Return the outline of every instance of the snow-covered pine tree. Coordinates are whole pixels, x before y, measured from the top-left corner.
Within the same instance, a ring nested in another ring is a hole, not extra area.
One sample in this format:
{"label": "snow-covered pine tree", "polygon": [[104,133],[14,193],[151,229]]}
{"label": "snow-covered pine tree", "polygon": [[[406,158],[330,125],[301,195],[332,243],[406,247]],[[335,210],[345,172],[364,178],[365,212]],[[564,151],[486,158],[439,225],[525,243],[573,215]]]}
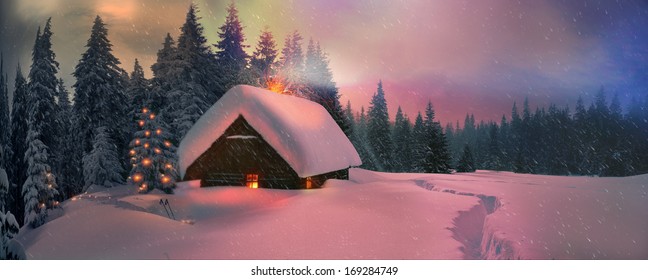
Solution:
{"label": "snow-covered pine tree", "polygon": [[203,27],[198,21],[196,6],[192,4],[189,9],[179,37],[177,47],[174,48],[169,36],[165,41],[164,48],[158,54],[158,61],[152,68],[156,75],[154,79],[156,91],[162,90],[165,101],[159,115],[171,126],[174,133],[173,140],[178,141],[184,137],[185,130],[177,129],[181,125],[193,125],[206,109],[223,95],[224,91],[221,73],[216,70],[213,55],[206,44],[206,40],[203,34]]}
{"label": "snow-covered pine tree", "polygon": [[[6,171],[2,165],[0,163],[0,214],[5,212],[9,207],[10,193],[10,184]],[[0,160],[4,155],[4,151],[3,147],[0,146]]]}
{"label": "snow-covered pine tree", "polygon": [[499,140],[499,129],[495,123],[488,124],[489,130],[489,136],[487,156],[484,165],[485,169],[500,171],[503,169],[503,163],[501,157],[502,153]]}
{"label": "snow-covered pine tree", "polygon": [[[177,55],[177,50],[173,39],[168,32],[163,43],[163,47],[157,52],[157,60],[151,67],[153,74],[151,81],[151,87],[147,98],[148,102],[148,109],[160,112],[160,117],[165,118],[169,123],[173,120],[171,115],[174,107],[170,106],[178,101],[169,102],[168,97],[168,93],[173,87],[183,83],[180,79],[180,73],[182,69],[179,65],[180,61]],[[134,113],[142,107],[133,107]]]}
{"label": "snow-covered pine tree", "polygon": [[[51,19],[48,19],[42,34],[38,33],[32,53],[32,63],[29,74],[29,78],[27,102],[27,106],[29,130],[33,130],[41,143],[50,150],[56,150],[60,131],[56,116],[57,106],[55,98],[58,93],[58,80],[56,76],[59,64],[56,62],[51,41],[52,36]],[[55,164],[56,160],[55,155],[49,154],[47,164]]]}
{"label": "snow-covered pine tree", "polygon": [[218,35],[220,39],[218,43],[214,45],[217,49],[216,54],[217,62],[223,76],[225,83],[225,89],[227,90],[233,86],[240,84],[249,84],[253,81],[251,74],[247,68],[247,60],[249,56],[244,49],[250,47],[245,44],[245,37],[243,33],[243,27],[240,21],[235,3],[232,1],[227,8],[227,14],[225,23],[219,29]]}
{"label": "snow-covered pine tree", "polygon": [[9,158],[11,163],[8,167],[8,174],[11,179],[10,198],[10,205],[9,210],[15,214],[17,220],[23,222],[24,207],[22,195],[22,187],[27,177],[27,171],[28,167],[24,156],[27,150],[27,145],[26,141],[28,128],[28,122],[27,99],[28,93],[27,84],[19,64],[16,69],[11,116],[11,134],[10,138],[11,146]]}
{"label": "snow-covered pine tree", "polygon": [[149,107],[150,100],[148,100],[149,81],[145,78],[143,69],[139,63],[137,57],[134,62],[134,66],[133,70],[130,75],[130,79],[126,91],[126,95],[129,101],[129,107],[130,115],[129,120],[132,121],[136,119],[137,112],[144,107]]}
{"label": "snow-covered pine tree", "polygon": [[60,134],[57,144],[58,150],[54,151],[57,155],[57,166],[56,170],[58,170],[57,181],[59,188],[61,200],[69,198],[80,191],[80,187],[83,183],[82,172],[79,165],[70,163],[80,162],[81,158],[76,158],[80,153],[76,152],[77,146],[76,138],[72,130],[74,115],[73,117],[72,106],[69,99],[69,93],[66,88],[62,79],[59,79],[58,94],[58,108],[57,115]]}
{"label": "snow-covered pine tree", "polygon": [[426,108],[426,117],[424,123],[426,135],[424,145],[425,149],[424,168],[424,172],[429,173],[450,173],[450,157],[445,136],[439,123],[434,120],[435,116],[435,112],[430,101]]}
{"label": "snow-covered pine tree", "polygon": [[[136,57],[134,64],[134,68],[130,76],[130,79],[126,91],[126,96],[129,100],[128,107],[129,120],[131,124],[136,121],[140,110],[145,107],[150,108],[153,102],[152,103],[150,92],[150,82],[145,78],[143,69],[139,63],[138,59]],[[129,125],[129,130],[128,134],[131,139],[136,130],[135,127]]]}
{"label": "snow-covered pine tree", "polygon": [[126,128],[128,123],[127,100],[125,93],[126,77],[125,71],[119,67],[120,62],[112,53],[112,45],[108,38],[108,31],[101,17],[97,16],[94,21],[90,37],[86,45],[87,49],[76,66],[73,74],[76,79],[75,87],[74,110],[76,117],[75,131],[81,138],[79,150],[85,155],[93,149],[94,129],[100,127],[106,127],[111,138],[116,146],[118,152],[127,150],[128,137]]}
{"label": "snow-covered pine tree", "polygon": [[411,145],[412,153],[412,167],[411,171],[417,173],[424,173],[425,146],[426,136],[424,123],[422,115],[419,111],[415,120],[414,125],[412,129],[412,141]]}
{"label": "snow-covered pine tree", "polygon": [[373,96],[370,105],[367,116],[367,136],[369,147],[369,151],[375,159],[375,163],[377,171],[392,171],[392,160],[391,158],[393,145],[391,139],[390,123],[385,96],[385,93],[383,89],[382,81],[379,81],[377,91]]}
{"label": "snow-covered pine tree", "polygon": [[48,215],[48,210],[58,206],[58,201],[54,200],[58,193],[55,177],[48,164],[49,150],[39,138],[39,133],[30,126],[27,136],[28,149],[25,154],[25,160],[28,164],[27,172],[28,176],[22,188],[22,194],[24,202],[25,211],[24,216],[24,224],[29,224],[31,227],[36,228],[44,223]]}
{"label": "snow-covered pine tree", "polygon": [[134,138],[130,143],[131,149],[129,153],[131,157],[132,168],[130,174],[129,180],[138,186],[140,192],[148,192],[154,189],[159,189],[167,193],[172,193],[177,176],[177,159],[175,153],[176,148],[171,139],[172,135],[167,129],[163,119],[159,118],[151,111],[147,108],[143,108],[139,114],[139,119],[137,123],[139,130],[135,133]]}
{"label": "snow-covered pine tree", "polygon": [[281,52],[282,55],[279,61],[279,69],[275,78],[277,79],[277,83],[283,85],[284,89],[283,93],[301,96],[302,95],[304,79],[304,54],[301,45],[302,37],[296,29],[292,34],[288,35],[285,40],[284,47]]}
{"label": "snow-covered pine tree", "polygon": [[339,100],[338,88],[333,80],[333,76],[329,66],[329,62],[326,54],[322,51],[319,42],[315,44],[311,38],[308,45],[305,65],[304,78],[305,86],[304,90],[307,97],[312,101],[316,102],[324,107],[348,137],[351,135],[351,128],[344,114],[341,104]]}
{"label": "snow-covered pine tree", "polygon": [[6,214],[2,211],[0,211],[0,260],[17,260],[26,259],[25,251],[22,245],[16,240],[14,238],[18,233],[20,227],[14,216],[11,212],[7,212]]}
{"label": "snow-covered pine tree", "polygon": [[222,75],[215,66],[214,59],[214,55],[207,45],[207,41],[203,34],[203,28],[199,21],[200,17],[197,16],[198,10],[197,6],[192,3],[187,13],[185,22],[181,28],[181,33],[179,36],[177,46],[177,56],[180,61],[180,81],[184,83],[183,90],[191,90],[190,93],[198,96],[202,100],[202,104],[197,104],[200,109],[204,111],[219,99],[228,89],[224,87]]}
{"label": "snow-covered pine tree", "polygon": [[278,54],[277,46],[272,34],[269,30],[269,26],[265,26],[259,38],[259,40],[250,62],[251,68],[253,73],[253,77],[257,80],[255,82],[262,87],[270,88],[268,83],[276,73],[277,64],[276,61]]}
{"label": "snow-covered pine tree", "polygon": [[411,135],[411,125],[409,120],[406,115],[404,115],[400,106],[399,105],[395,118],[394,128],[392,132],[392,141],[394,145],[392,157],[393,161],[393,172],[407,172],[411,170],[412,155],[411,142],[412,144]]}
{"label": "snow-covered pine tree", "polygon": [[475,172],[476,168],[475,169],[475,164],[472,153],[468,144],[465,144],[464,147],[463,152],[457,164],[457,169],[456,167],[457,172]]}
{"label": "snow-covered pine tree", "polygon": [[[4,71],[4,59],[2,54],[0,54],[0,129],[0,147],[6,151],[8,151],[10,146],[10,120],[8,94],[8,89],[5,72]],[[4,155],[4,157],[0,158],[0,168],[5,168],[9,163],[8,153]]]}
{"label": "snow-covered pine tree", "polygon": [[369,146],[367,138],[367,115],[366,117],[364,106],[362,106],[360,111],[357,117],[357,123],[353,131],[353,135],[355,135],[356,143],[352,142],[354,145],[362,161],[362,168],[373,170],[376,168],[374,163],[375,161],[372,154],[369,153]]}
{"label": "snow-covered pine tree", "polygon": [[106,127],[97,127],[93,143],[93,148],[90,153],[86,154],[83,158],[84,187],[87,188],[93,185],[108,187],[111,187],[123,183],[121,175],[124,171],[119,162],[116,147],[112,142]]}

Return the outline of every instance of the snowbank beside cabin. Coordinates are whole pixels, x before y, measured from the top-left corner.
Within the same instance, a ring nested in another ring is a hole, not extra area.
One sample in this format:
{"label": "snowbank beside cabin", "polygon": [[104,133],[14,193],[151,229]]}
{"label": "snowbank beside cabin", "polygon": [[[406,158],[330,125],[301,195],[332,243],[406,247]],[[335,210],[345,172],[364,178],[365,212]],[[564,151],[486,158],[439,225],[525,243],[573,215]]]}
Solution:
{"label": "snowbank beside cabin", "polygon": [[[195,182],[183,182],[174,195],[160,193],[136,194],[133,186],[123,186],[106,189],[97,188],[62,204],[63,214],[35,230],[23,228],[17,238],[26,248],[28,258],[37,259],[473,259],[648,259],[648,175],[622,178],[565,177],[515,174],[507,172],[480,171],[470,174],[393,174],[351,169],[350,181],[330,180],[322,189],[300,190],[249,189],[241,187],[197,188]],[[176,220],[170,219],[165,209],[159,203],[160,199],[168,200]]]}
{"label": "snowbank beside cabin", "polygon": [[267,90],[245,85],[240,85],[232,88],[207,111],[201,117],[182,140],[178,149],[180,177],[184,177],[187,168],[214,143],[240,115],[261,135],[296,172],[302,178],[361,165],[361,161],[357,152],[344,133],[321,105],[303,98],[275,93]]}

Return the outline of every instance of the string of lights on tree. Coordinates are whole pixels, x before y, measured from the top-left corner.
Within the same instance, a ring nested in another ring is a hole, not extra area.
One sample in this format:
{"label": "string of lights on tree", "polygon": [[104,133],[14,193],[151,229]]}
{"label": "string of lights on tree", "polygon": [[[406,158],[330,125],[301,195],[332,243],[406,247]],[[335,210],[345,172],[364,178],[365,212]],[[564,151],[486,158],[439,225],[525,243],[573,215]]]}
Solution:
{"label": "string of lights on tree", "polygon": [[175,185],[177,174],[175,151],[176,147],[171,141],[172,136],[165,128],[163,124],[155,114],[147,108],[143,108],[139,114],[137,122],[138,130],[134,135],[134,139],[131,141],[129,154],[131,158],[132,167],[129,180],[137,186],[140,193],[146,193],[154,189],[159,189],[167,193],[171,193]]}

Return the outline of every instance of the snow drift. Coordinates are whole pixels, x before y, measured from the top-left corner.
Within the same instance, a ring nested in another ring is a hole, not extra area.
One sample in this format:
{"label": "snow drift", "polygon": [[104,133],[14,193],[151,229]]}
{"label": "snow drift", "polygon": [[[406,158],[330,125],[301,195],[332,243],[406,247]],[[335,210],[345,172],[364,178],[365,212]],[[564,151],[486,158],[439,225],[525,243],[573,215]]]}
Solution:
{"label": "snow drift", "polygon": [[[471,174],[393,174],[350,169],[350,181],[329,180],[322,189],[297,190],[250,189],[239,187],[198,188],[195,182],[182,182],[174,196],[161,193],[137,194],[134,186],[123,186],[106,189],[97,188],[63,203],[63,213],[39,228],[32,230],[23,228],[17,238],[26,248],[28,258],[35,259],[411,259],[648,259],[648,175],[620,178],[569,177],[513,174],[508,172],[479,171]],[[160,199],[167,199],[177,220],[171,219],[159,203]]]}

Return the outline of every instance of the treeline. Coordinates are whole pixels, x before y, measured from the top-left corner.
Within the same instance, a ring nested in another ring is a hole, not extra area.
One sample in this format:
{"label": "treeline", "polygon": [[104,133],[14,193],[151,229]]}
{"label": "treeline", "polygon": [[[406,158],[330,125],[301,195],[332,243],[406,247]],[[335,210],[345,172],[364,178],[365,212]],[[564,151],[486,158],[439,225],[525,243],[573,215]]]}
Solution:
{"label": "treeline", "polygon": [[471,172],[480,169],[536,174],[608,176],[624,176],[648,173],[648,95],[640,100],[633,98],[624,115],[617,94],[608,103],[603,88],[597,93],[594,101],[586,108],[583,100],[579,97],[574,113],[567,106],[560,108],[553,103],[547,108],[537,108],[532,112],[526,98],[521,109],[514,102],[509,119],[505,114],[499,123],[482,121],[477,124],[473,115],[467,115],[462,128],[459,123],[446,125],[443,130],[434,118],[434,109],[429,102],[424,115],[419,112],[413,123],[399,106],[393,124],[389,120],[382,82],[377,90],[366,113],[363,107],[355,114],[348,102],[345,112],[353,131],[350,137],[363,161],[362,167],[373,170],[393,172],[423,172],[430,173]]}
{"label": "treeline", "polygon": [[363,162],[362,168],[380,171],[395,172],[440,173],[451,173],[452,162],[447,140],[440,124],[435,118],[435,111],[431,102],[428,102],[424,115],[418,112],[413,124],[409,117],[403,113],[399,106],[393,124],[390,122],[384,90],[380,81],[376,92],[373,96],[367,112],[361,106],[360,113],[354,114],[349,101],[345,109],[345,115],[350,124],[352,133],[349,138],[356,148]]}
{"label": "treeline", "polygon": [[532,112],[525,98],[521,111],[514,102],[509,120],[504,115],[500,122],[481,122],[477,125],[473,115],[467,115],[463,126],[448,124],[445,129],[450,145],[452,156],[455,162],[463,156],[466,146],[474,159],[472,163],[477,169],[503,170],[521,173],[565,175],[624,176],[648,173],[648,115],[648,96],[641,99],[633,98],[624,114],[617,95],[613,95],[608,104],[605,92],[602,87],[597,93],[593,102],[588,107],[580,97],[573,112],[567,106],[560,108],[553,103],[547,108],[537,108]]}
{"label": "treeline", "polygon": [[32,51],[32,62],[26,79],[17,65],[11,113],[8,104],[7,79],[5,74],[0,74],[0,145],[2,152],[0,167],[7,170],[9,184],[0,188],[0,209],[14,213],[17,221],[36,227],[46,222],[48,210],[58,206],[59,202],[83,192],[92,185],[110,186],[128,181],[139,184],[141,191],[150,191],[154,186],[171,193],[176,174],[175,147],[199,117],[229,89],[236,84],[249,84],[310,99],[323,105],[347,134],[350,128],[344,116],[326,54],[317,42],[310,40],[304,52],[302,37],[296,30],[286,38],[283,48],[279,51],[272,34],[267,28],[263,31],[252,54],[247,53],[243,29],[236,6],[232,3],[228,6],[225,22],[218,30],[219,41],[211,46],[206,40],[196,5],[190,6],[177,39],[167,34],[152,66],[153,77],[147,80],[137,58],[130,74],[120,66],[121,62],[113,53],[106,25],[100,17],[96,16],[85,50],[73,73],[75,80],[72,96],[58,76],[59,66],[52,48],[52,20],[48,19],[43,29],[39,28]]}

